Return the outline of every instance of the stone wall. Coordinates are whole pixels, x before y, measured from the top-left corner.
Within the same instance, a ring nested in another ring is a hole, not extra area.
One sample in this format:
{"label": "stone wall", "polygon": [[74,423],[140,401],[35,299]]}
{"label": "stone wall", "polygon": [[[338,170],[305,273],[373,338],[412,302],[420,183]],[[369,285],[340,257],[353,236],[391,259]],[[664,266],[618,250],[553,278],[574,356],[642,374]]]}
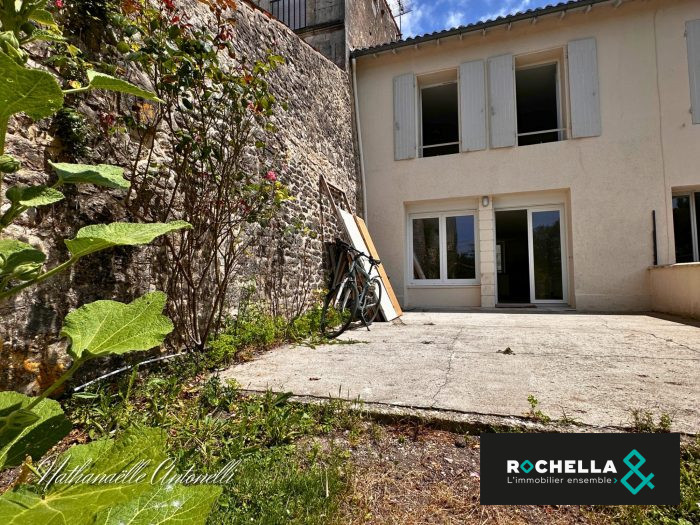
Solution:
{"label": "stone wall", "polygon": [[395,41],[400,38],[400,33],[386,0],[347,0],[346,31],[347,49],[352,50],[375,46]]}
{"label": "stone wall", "polygon": [[[356,208],[360,192],[352,126],[352,101],[347,73],[321,55],[285,26],[254,7],[239,2],[236,14],[235,44],[240,55],[257,59],[267,48],[284,57],[287,61],[271,74],[270,82],[275,95],[289,105],[288,111],[279,113],[277,124],[279,131],[268,146],[280,153],[285,160],[280,180],[290,187],[295,200],[286,205],[281,217],[288,223],[301,216],[313,234],[290,243],[280,242],[260,247],[251,267],[260,282],[277,282],[278,286],[270,293],[295,293],[296,287],[323,288],[323,242],[331,240],[337,233],[334,214],[319,185],[321,175],[345,191],[352,206]],[[0,388],[36,392],[52,382],[68,363],[64,342],[57,336],[64,316],[76,306],[99,299],[129,300],[152,288],[165,268],[159,266],[155,248],[113,250],[88,257],[71,271],[29,290],[0,306]],[[51,267],[66,258],[67,253],[60,239],[73,237],[78,228],[86,224],[129,219],[120,204],[121,195],[111,191],[80,187],[68,191],[66,201],[25,216],[9,233],[42,249],[49,255],[47,266]],[[12,121],[6,151],[24,160],[24,169],[5,183],[37,183],[46,180],[47,161],[58,159],[59,151],[48,121],[33,123],[22,116]],[[79,109],[96,120],[100,111],[120,109],[117,101],[109,97],[91,97]],[[98,143],[87,156],[78,160],[85,162],[110,162],[110,147]],[[204,21],[210,14],[202,4],[188,0],[189,15]]]}
{"label": "stone wall", "polygon": [[279,18],[292,25],[299,23],[299,17],[290,14],[291,10],[299,9],[305,1],[305,19],[302,27],[296,29],[299,36],[318,51],[342,68],[347,69],[349,52],[354,49],[369,47],[396,41],[400,36],[399,30],[386,0],[284,0],[280,3],[273,4],[270,0],[253,0],[253,2],[268,12],[279,13]]}

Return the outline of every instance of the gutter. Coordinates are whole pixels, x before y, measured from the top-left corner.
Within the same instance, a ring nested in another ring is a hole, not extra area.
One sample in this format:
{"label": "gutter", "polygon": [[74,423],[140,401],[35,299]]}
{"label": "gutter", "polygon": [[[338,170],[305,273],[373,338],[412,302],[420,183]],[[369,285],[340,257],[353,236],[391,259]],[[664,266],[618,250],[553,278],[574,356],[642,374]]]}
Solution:
{"label": "gutter", "polygon": [[471,24],[448,30],[440,31],[378,46],[354,50],[350,55],[354,58],[383,53],[406,47],[417,46],[422,43],[449,38],[455,36],[461,37],[467,34],[477,32],[484,32],[488,29],[511,24],[517,22],[556,13],[560,13],[563,17],[567,11],[582,9],[589,11],[595,4],[610,3],[617,7],[622,4],[624,0],[574,0],[553,5],[537,8],[488,21]]}
{"label": "gutter", "polygon": [[363,218],[366,224],[369,224],[367,212],[367,193],[366,186],[364,162],[363,145],[361,127],[360,112],[357,86],[356,63],[356,58],[353,57],[351,66],[352,70],[352,84],[355,112],[358,147],[360,159],[360,171],[362,190],[363,212],[362,211]]}

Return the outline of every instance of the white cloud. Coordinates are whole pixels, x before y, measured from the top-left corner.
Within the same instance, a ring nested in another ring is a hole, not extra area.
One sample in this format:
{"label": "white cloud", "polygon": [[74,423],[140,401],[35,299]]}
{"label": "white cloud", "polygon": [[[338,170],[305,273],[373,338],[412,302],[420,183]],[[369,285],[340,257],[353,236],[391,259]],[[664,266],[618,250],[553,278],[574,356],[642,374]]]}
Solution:
{"label": "white cloud", "polygon": [[480,17],[480,21],[489,20],[526,10],[531,3],[531,0],[504,0],[502,3],[500,8],[492,12],[487,13]]}
{"label": "white cloud", "polygon": [[448,28],[458,27],[464,24],[465,16],[463,12],[451,11],[447,18],[445,27]]}

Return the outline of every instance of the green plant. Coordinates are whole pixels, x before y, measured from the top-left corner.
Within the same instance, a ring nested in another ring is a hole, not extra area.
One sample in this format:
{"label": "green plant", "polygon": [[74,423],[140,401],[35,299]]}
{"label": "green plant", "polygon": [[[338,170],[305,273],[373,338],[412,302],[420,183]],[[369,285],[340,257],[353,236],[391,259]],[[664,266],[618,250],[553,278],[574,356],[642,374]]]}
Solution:
{"label": "green plant", "polygon": [[71,107],[66,106],[60,109],[54,117],[53,124],[56,136],[60,137],[62,147],[65,154],[72,158],[83,156],[87,151],[88,128],[85,117],[78,111]]}
{"label": "green plant", "polygon": [[84,475],[101,476],[117,475],[142,461],[150,461],[149,474],[153,475],[155,467],[167,459],[165,435],[157,429],[134,428],[115,440],[100,440],[71,448],[45,467],[33,468],[38,479],[34,485],[24,485],[0,495],[0,522],[10,525],[32,525],[43,523],[62,525],[102,524],[128,522],[134,525],[149,525],[153,523],[184,522],[191,524],[204,524],[211,507],[221,493],[221,487],[206,485],[192,486],[170,483],[151,483],[149,478],[136,482],[89,483],[85,482],[72,484],[53,482],[52,471],[66,460],[65,473],[87,464],[89,471]]}
{"label": "green plant", "polygon": [[[161,314],[166,300],[164,293],[156,292],[144,296],[127,305],[113,301],[100,301],[83,306],[67,315],[61,334],[71,340],[69,355],[74,359],[71,367],[37,397],[32,398],[9,392],[0,393],[0,469],[16,463],[27,454],[37,459],[67,432],[58,407],[45,398],[58,389],[87,361],[94,358],[151,348],[160,344],[172,329],[170,321]],[[42,8],[44,2],[28,0],[0,0],[0,99],[3,103],[0,107],[0,189],[4,176],[21,170],[21,163],[4,152],[9,117],[21,112],[34,119],[48,117],[61,110],[66,95],[101,89],[116,91],[152,100],[159,100],[154,94],[123,80],[92,70],[87,71],[88,84],[63,90],[55,77],[46,71],[26,67],[27,51],[22,47],[36,40],[64,41],[59,27],[49,12]],[[30,286],[38,284],[71,267],[87,255],[116,246],[132,246],[145,244],[166,233],[189,227],[185,221],[173,221],[167,224],[143,224],[121,223],[88,226],[80,229],[75,237],[64,241],[70,257],[50,270],[43,267],[47,257],[40,250],[24,242],[11,238],[0,238],[0,301],[8,299]],[[127,189],[129,185],[120,167],[105,165],[93,166],[57,163],[51,166],[58,176],[54,185],[10,186],[4,195],[10,204],[0,218],[0,234],[29,209],[53,204],[65,199],[59,188],[67,184],[90,184],[115,189]],[[47,438],[30,443],[27,437],[36,431]]]}
{"label": "green plant", "polygon": [[651,411],[642,409],[630,409],[631,425],[633,431],[641,433],[666,433],[671,432],[672,416],[665,412],[660,415],[657,422],[655,422],[653,413]]}
{"label": "green plant", "polygon": [[[113,17],[120,40],[118,47],[126,64],[144,71],[162,102],[158,105],[142,104],[122,118],[129,131],[124,138],[139,137],[133,146],[140,154],[139,162],[133,162],[130,177],[134,184],[127,195],[127,207],[133,215],[145,221],[167,222],[175,218],[187,220],[194,227],[176,244],[165,239],[167,264],[173,270],[166,277],[165,289],[171,298],[169,313],[176,325],[175,342],[203,352],[213,335],[221,331],[232,300],[230,289],[239,270],[250,266],[251,253],[278,228],[276,218],[283,204],[293,198],[282,181],[283,173],[270,137],[275,133],[275,113],[285,105],[279,102],[270,88],[268,76],[284,59],[271,53],[258,61],[236,55],[232,42],[235,4],[231,1],[203,1],[212,13],[205,23],[196,20],[186,8],[178,8],[174,2],[162,0],[143,6],[134,2],[126,3],[118,16]],[[153,149],[160,147],[153,137],[157,130],[168,142],[169,158],[157,160]]]}
{"label": "green plant", "polygon": [[530,409],[528,413],[528,417],[539,423],[546,424],[550,423],[552,417],[550,417],[537,408],[539,405],[539,401],[534,395],[530,394],[527,400],[530,405]]}

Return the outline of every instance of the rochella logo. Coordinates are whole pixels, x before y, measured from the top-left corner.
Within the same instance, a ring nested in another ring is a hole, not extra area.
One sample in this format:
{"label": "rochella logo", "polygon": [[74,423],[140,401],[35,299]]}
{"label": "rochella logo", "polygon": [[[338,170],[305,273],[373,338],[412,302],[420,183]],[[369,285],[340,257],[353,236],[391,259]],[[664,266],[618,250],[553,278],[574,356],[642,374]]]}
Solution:
{"label": "rochella logo", "polygon": [[530,460],[526,460],[520,463],[516,460],[507,460],[507,474],[514,474],[523,473],[528,474],[534,469],[537,473],[544,474],[553,473],[584,474],[617,473],[613,460],[607,460],[604,466],[601,469],[596,461],[591,459],[589,463],[582,460],[538,460],[533,464]]}
{"label": "rochella logo", "polygon": [[[631,469],[621,480],[621,483],[635,496],[644,486],[648,486],[650,489],[654,489],[654,485],[650,481],[654,476],[653,472],[646,476],[645,476],[638,470],[647,460],[634,448],[623,460],[626,465]],[[639,484],[635,488],[627,481],[633,475],[637,475],[641,480]],[[632,464],[631,458],[636,457],[638,460],[636,464]]]}
{"label": "rochella logo", "polygon": [[[599,474],[618,473],[613,460],[606,460],[604,466],[600,467],[599,463],[594,460],[587,461],[581,460],[539,460],[533,463],[529,459],[522,462],[516,460],[507,460],[507,474],[530,474],[533,470],[539,474]],[[655,474],[644,475],[639,469],[647,460],[634,448],[622,461],[631,469],[620,481],[634,496],[644,487],[655,488],[651,481]],[[630,484],[628,480],[635,475],[641,480],[637,486]],[[636,458],[636,464],[631,461]],[[618,479],[613,478],[616,484]]]}

